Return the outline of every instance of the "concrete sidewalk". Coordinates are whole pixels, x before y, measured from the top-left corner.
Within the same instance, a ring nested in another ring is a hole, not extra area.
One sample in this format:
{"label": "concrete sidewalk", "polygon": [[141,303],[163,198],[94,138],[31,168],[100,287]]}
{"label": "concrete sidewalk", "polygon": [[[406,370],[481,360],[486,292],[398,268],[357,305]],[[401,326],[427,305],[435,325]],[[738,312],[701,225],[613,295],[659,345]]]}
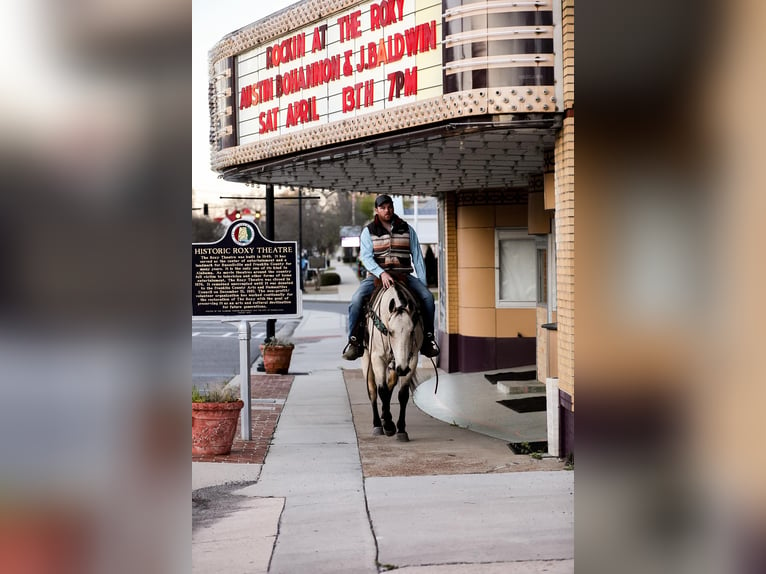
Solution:
{"label": "concrete sidewalk", "polygon": [[[383,477],[364,478],[343,368],[359,368],[359,362],[344,362],[339,355],[345,342],[346,316],[338,313],[307,310],[292,337],[297,343],[290,370],[295,377],[263,466],[216,463],[192,463],[194,487],[228,484],[233,504],[214,521],[195,527],[192,535],[193,569],[194,573],[374,573],[394,569],[407,574],[421,574],[573,572],[573,472],[562,471]],[[337,294],[312,296],[347,302],[356,287],[353,269],[338,263],[344,287]]]}
{"label": "concrete sidewalk", "polygon": [[359,279],[354,270],[356,265],[340,262],[333,262],[334,272],[338,273],[341,279],[341,283],[332,291],[316,291],[312,285],[308,283],[304,288],[303,301],[331,301],[350,302],[351,299],[359,284]]}

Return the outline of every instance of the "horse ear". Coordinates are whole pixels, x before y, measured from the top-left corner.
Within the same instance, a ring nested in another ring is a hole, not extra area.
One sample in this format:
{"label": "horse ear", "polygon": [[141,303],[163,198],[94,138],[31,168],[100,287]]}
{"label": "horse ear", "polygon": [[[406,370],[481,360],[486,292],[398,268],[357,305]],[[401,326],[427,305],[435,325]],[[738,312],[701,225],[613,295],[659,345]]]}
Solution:
{"label": "horse ear", "polygon": [[395,308],[395,303],[394,299],[391,299],[389,303],[389,312],[392,313],[394,312]]}

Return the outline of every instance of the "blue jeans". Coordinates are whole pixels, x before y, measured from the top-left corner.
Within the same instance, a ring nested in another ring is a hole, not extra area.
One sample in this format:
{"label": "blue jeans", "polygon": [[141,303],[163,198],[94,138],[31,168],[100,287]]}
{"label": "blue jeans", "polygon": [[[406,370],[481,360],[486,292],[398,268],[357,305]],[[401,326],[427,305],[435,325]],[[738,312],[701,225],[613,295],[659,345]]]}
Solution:
{"label": "blue jeans", "polygon": [[[413,275],[407,275],[408,288],[421,300],[421,307],[423,314],[423,321],[424,333],[434,333],[434,324],[435,306],[433,296],[427,287],[418,279]],[[348,333],[350,337],[359,318],[363,306],[364,300],[370,296],[374,290],[374,282],[375,278],[372,274],[368,274],[366,278],[360,282],[359,287],[353,296],[349,306]]]}

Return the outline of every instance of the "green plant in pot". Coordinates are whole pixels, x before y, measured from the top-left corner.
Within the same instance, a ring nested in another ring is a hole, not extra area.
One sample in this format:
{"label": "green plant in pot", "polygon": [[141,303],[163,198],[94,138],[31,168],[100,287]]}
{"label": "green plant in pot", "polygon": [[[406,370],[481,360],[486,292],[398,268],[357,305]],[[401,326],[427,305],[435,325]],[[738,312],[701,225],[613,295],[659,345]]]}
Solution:
{"label": "green plant in pot", "polygon": [[231,450],[240,412],[244,404],[232,389],[210,389],[200,390],[195,386],[192,390],[192,455],[227,455]]}
{"label": "green plant in pot", "polygon": [[289,369],[292,353],[294,348],[294,344],[288,340],[272,337],[260,346],[260,351],[263,358],[264,369],[267,374],[287,374]]}

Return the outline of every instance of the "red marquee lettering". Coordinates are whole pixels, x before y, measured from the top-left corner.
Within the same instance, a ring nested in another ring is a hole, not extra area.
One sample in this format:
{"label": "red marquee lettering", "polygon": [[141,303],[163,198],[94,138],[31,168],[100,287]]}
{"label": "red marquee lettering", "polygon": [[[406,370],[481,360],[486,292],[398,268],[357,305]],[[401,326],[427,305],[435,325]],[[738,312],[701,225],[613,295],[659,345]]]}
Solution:
{"label": "red marquee lettering", "polygon": [[286,63],[305,55],[305,33],[302,32],[292,37],[285,39],[281,42],[272,46],[266,47],[266,68],[269,69],[282,63]]}
{"label": "red marquee lettering", "polygon": [[242,88],[240,96],[240,103],[239,108],[240,110],[251,107],[252,103],[253,87],[251,84]]}
{"label": "red marquee lettering", "polygon": [[259,134],[265,134],[276,130],[278,125],[278,114],[279,108],[277,107],[259,113]]}
{"label": "red marquee lettering", "polygon": [[341,17],[337,20],[339,27],[341,43],[361,36],[361,23],[360,19],[361,13],[361,9],[349,14]]}
{"label": "red marquee lettering", "polygon": [[314,29],[312,40],[312,53],[324,49],[326,41],[326,36],[327,24],[322,25],[318,26]]}
{"label": "red marquee lettering", "polygon": [[357,83],[352,86],[347,86],[342,89],[342,112],[345,113],[360,109],[362,106],[367,107],[374,105],[374,80],[368,80],[363,83]]}
{"label": "red marquee lettering", "polygon": [[401,33],[397,33],[388,37],[388,62],[395,62],[403,58],[405,42],[404,37]]}
{"label": "red marquee lettering", "polygon": [[342,89],[342,112],[346,113],[355,109],[354,88],[353,86],[347,86]]}
{"label": "red marquee lettering", "polygon": [[405,70],[404,75],[404,95],[406,96],[417,95],[417,67],[413,67],[413,68]]}
{"label": "red marquee lettering", "polygon": [[367,47],[368,61],[366,68],[370,69],[374,69],[378,64],[378,56],[377,47],[375,42],[370,42]]}
{"label": "red marquee lettering", "polygon": [[317,120],[319,116],[317,111],[316,96],[308,99],[300,100],[294,103],[289,104],[287,110],[286,127],[291,127]]}
{"label": "red marquee lettering", "polygon": [[403,19],[403,10],[404,0],[382,0],[380,3],[370,5],[370,16],[371,32],[384,26],[390,25]]}
{"label": "red marquee lettering", "polygon": [[388,58],[385,45],[385,40],[381,39],[378,46],[377,53],[377,65],[381,65],[388,62]]}
{"label": "red marquee lettering", "polygon": [[410,69],[407,69],[403,72],[399,71],[388,74],[389,86],[389,90],[388,101],[401,97],[403,91],[405,96],[417,95],[417,66]]}
{"label": "red marquee lettering", "polygon": [[365,82],[365,101],[364,106],[367,107],[374,105],[374,80],[369,80]]}

